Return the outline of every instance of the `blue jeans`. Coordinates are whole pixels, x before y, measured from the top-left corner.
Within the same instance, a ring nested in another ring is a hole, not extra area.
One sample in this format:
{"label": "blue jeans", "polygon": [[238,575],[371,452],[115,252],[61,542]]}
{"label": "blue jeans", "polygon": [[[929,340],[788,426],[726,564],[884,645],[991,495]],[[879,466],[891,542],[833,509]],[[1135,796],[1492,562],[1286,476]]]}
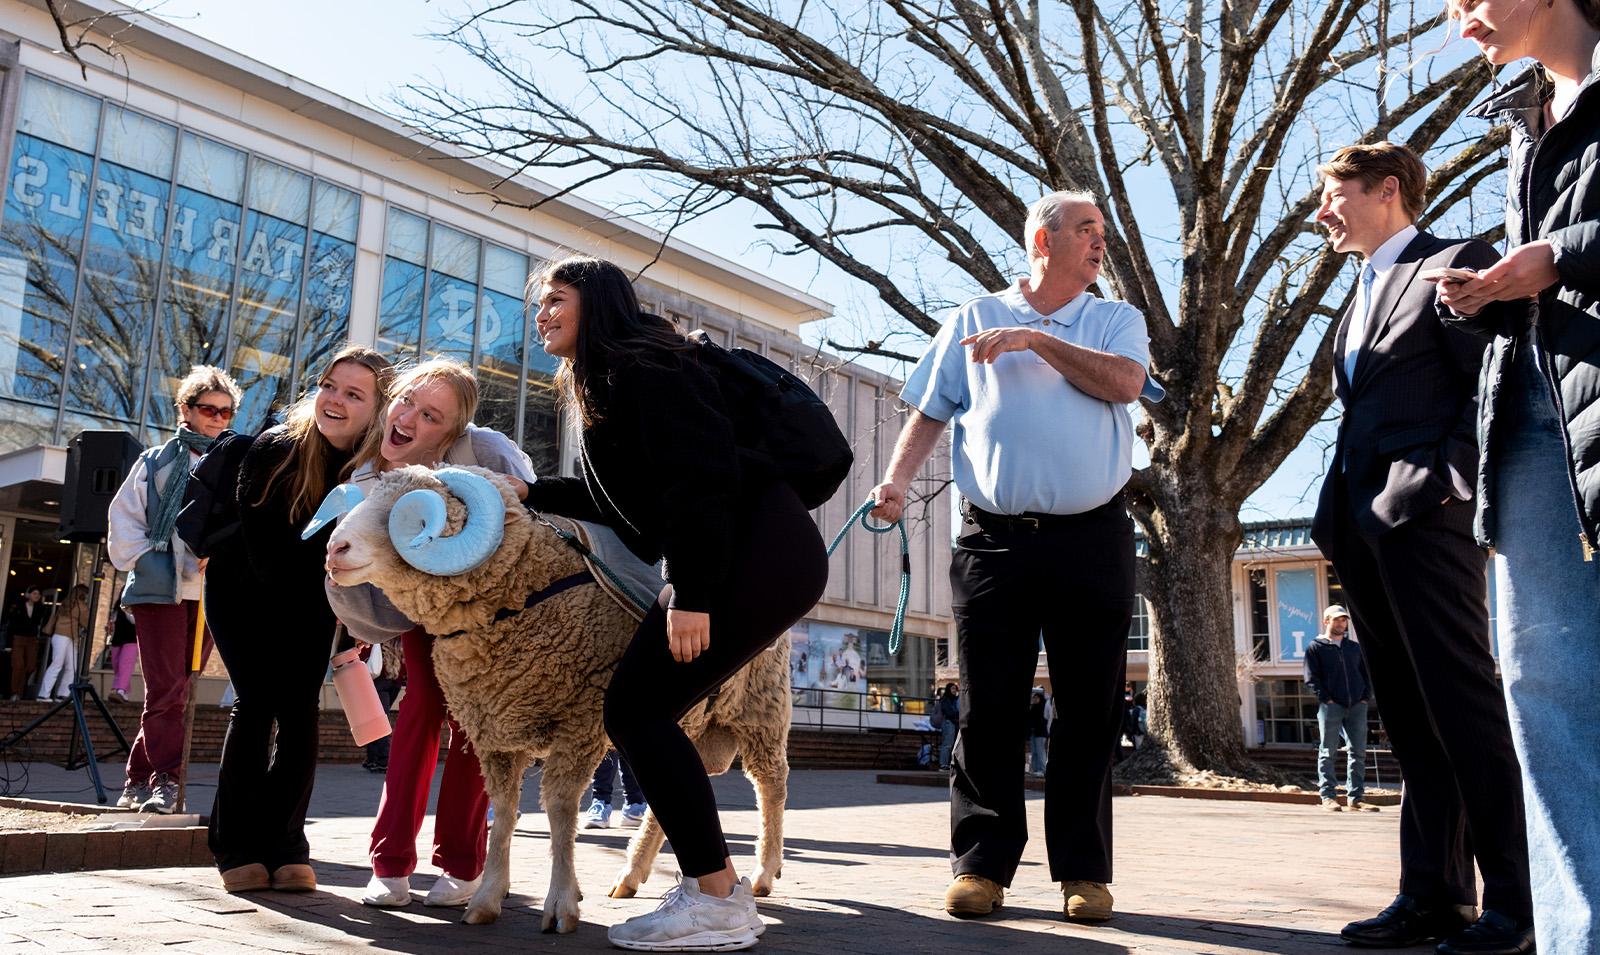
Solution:
{"label": "blue jeans", "polygon": [[1515,747],[1522,766],[1532,894],[1538,949],[1550,953],[1600,953],[1600,813],[1595,804],[1600,788],[1600,724],[1592,707],[1600,678],[1600,657],[1595,648],[1596,625],[1600,620],[1600,562],[1584,561],[1562,439],[1546,381],[1525,361],[1519,361],[1517,386],[1504,395],[1502,412],[1515,420],[1503,433],[1490,464],[1498,492],[1494,502],[1501,667]]}
{"label": "blue jeans", "polygon": [[939,763],[941,769],[949,769],[953,747],[956,739],[958,728],[957,721],[946,717],[941,727],[941,744],[939,750]]}
{"label": "blue jeans", "polygon": [[1318,785],[1321,798],[1334,799],[1337,795],[1337,774],[1334,760],[1341,734],[1348,745],[1347,776],[1347,790],[1349,802],[1359,801],[1364,795],[1364,786],[1368,705],[1362,701],[1347,707],[1331,701],[1320,704],[1318,715],[1320,737],[1318,767]]}
{"label": "blue jeans", "polygon": [[608,806],[612,804],[615,782],[619,767],[624,791],[625,805],[639,804],[646,801],[629,765],[614,749],[609,749],[597,768],[593,781],[592,790],[594,799]]}
{"label": "blue jeans", "polygon": [[1048,736],[1030,736],[1030,771],[1036,774],[1044,774],[1047,763],[1047,752]]}

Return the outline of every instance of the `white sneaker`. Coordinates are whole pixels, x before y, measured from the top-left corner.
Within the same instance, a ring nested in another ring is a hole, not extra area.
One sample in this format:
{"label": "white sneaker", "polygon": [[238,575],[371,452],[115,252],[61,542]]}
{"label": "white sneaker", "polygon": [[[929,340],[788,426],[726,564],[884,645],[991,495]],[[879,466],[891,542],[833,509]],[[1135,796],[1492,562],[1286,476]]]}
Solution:
{"label": "white sneaker", "polygon": [[612,808],[609,803],[604,803],[596,798],[591,804],[585,815],[584,819],[581,825],[581,829],[604,829],[610,827],[610,819]]}
{"label": "white sneaker", "polygon": [[625,804],[619,823],[620,828],[634,829],[641,826],[648,808],[645,802]]}
{"label": "white sneaker", "polygon": [[423,905],[434,907],[452,907],[467,904],[479,887],[482,876],[468,881],[459,880],[447,873],[442,873],[425,897]]}
{"label": "white sneaker", "polygon": [[729,951],[746,949],[756,945],[758,933],[753,926],[759,919],[749,881],[743,878],[726,899],[701,894],[697,879],[682,877],[653,912],[632,918],[608,929],[608,941],[619,948],[643,951]]}
{"label": "white sneaker", "polygon": [[374,874],[367,886],[361,900],[364,905],[387,908],[396,908],[408,905],[411,900],[408,877],[382,877]]}

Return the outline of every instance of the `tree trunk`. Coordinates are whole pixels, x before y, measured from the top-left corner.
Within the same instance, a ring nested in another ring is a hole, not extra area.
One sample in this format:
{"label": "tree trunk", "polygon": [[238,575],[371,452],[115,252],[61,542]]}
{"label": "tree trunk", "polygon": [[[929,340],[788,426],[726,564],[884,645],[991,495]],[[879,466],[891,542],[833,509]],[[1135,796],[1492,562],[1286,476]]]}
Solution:
{"label": "tree trunk", "polygon": [[1174,770],[1181,772],[1202,768],[1226,774],[1253,775],[1255,768],[1246,755],[1239,713],[1233,607],[1231,588],[1232,558],[1243,534],[1236,516],[1224,510],[1181,506],[1162,511],[1158,538],[1152,539],[1144,594],[1150,606],[1153,630],[1150,645],[1150,685],[1148,693],[1151,739],[1165,750]]}

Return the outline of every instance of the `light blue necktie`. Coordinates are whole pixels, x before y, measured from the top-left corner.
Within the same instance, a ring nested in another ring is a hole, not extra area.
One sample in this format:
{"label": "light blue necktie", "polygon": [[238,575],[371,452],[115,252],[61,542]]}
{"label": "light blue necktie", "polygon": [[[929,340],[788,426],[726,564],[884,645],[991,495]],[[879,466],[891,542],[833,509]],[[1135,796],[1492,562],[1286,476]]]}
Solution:
{"label": "light blue necktie", "polygon": [[1355,370],[1359,356],[1373,300],[1372,292],[1375,279],[1375,271],[1370,262],[1364,265],[1361,273],[1359,291],[1346,337],[1345,367],[1347,380],[1353,383]]}

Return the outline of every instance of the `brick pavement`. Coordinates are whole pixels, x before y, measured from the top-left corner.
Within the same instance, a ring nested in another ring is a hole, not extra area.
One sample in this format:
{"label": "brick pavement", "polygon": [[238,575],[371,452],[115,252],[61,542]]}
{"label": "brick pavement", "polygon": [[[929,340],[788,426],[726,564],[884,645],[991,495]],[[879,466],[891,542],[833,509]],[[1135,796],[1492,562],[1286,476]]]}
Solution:
{"label": "brick pavement", "polygon": [[[1071,926],[1060,919],[1060,894],[1048,880],[1041,829],[1042,800],[1029,799],[1034,836],[1001,916],[978,923],[950,920],[940,906],[947,877],[947,807],[937,788],[877,785],[868,772],[799,771],[792,775],[784,876],[761,909],[771,927],[756,951],[802,955],[1004,952],[1021,945],[1083,955],[1264,952],[1309,953],[1344,949],[1333,932],[1348,919],[1372,914],[1393,896],[1398,814],[1330,814],[1304,807],[1133,797],[1116,799],[1117,919],[1101,927]],[[651,908],[670,882],[672,861],[666,852],[638,900],[610,900],[604,894],[622,859],[627,831],[582,834],[576,859],[584,889],[583,922],[575,936],[540,935],[537,912],[547,874],[547,831],[531,776],[513,849],[513,893],[498,924],[479,927],[456,924],[460,910],[367,908],[357,901],[367,879],[366,848],[380,780],[354,766],[327,766],[320,772],[309,832],[323,891],[309,895],[263,894],[235,898],[220,891],[213,871],[192,868],[70,873],[0,879],[0,953],[35,951],[226,953],[375,951],[424,954],[511,950],[583,953],[606,951],[604,926]],[[737,864],[749,870],[757,824],[752,790],[742,778],[722,778],[716,787]],[[28,796],[92,802],[85,774],[34,764]],[[216,767],[203,765],[195,772],[194,804],[209,803]],[[425,865],[412,884],[420,892],[430,886],[434,870]]]}

